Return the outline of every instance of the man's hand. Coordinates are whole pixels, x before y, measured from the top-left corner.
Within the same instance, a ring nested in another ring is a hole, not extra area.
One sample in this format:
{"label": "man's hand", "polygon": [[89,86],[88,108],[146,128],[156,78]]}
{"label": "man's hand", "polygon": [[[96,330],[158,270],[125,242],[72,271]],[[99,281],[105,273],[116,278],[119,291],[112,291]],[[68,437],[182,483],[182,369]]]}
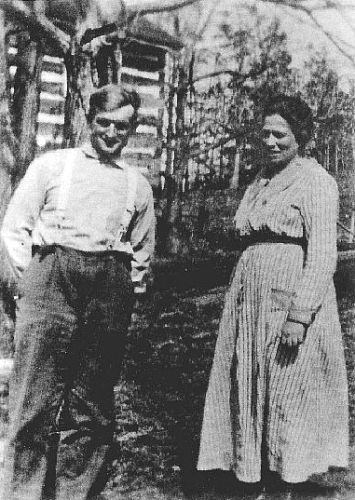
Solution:
{"label": "man's hand", "polygon": [[147,287],[145,283],[141,284],[135,284],[134,287],[134,293],[136,298],[139,298],[144,297],[147,291]]}
{"label": "man's hand", "polygon": [[290,347],[295,347],[302,343],[304,339],[306,331],[306,327],[305,324],[288,321],[287,320],[281,331],[281,343]]}

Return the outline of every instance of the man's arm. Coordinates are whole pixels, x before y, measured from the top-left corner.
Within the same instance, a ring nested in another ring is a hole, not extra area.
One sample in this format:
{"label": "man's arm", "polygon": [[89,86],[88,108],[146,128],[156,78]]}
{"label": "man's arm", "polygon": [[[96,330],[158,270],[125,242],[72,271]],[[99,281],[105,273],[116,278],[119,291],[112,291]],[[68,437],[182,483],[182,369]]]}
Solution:
{"label": "man's arm", "polygon": [[133,225],[130,239],[133,251],[132,270],[131,274],[136,293],[144,293],[146,288],[145,279],[149,266],[152,255],[154,251],[155,243],[155,222],[154,203],[152,190],[149,184],[144,180],[144,190]]}
{"label": "man's arm", "polygon": [[5,215],[1,231],[1,239],[13,273],[16,281],[22,274],[24,270],[28,265],[31,259],[32,249],[32,231],[38,218],[40,211],[45,199],[45,184],[41,167],[41,162],[38,158],[29,166],[27,171],[13,195]]}

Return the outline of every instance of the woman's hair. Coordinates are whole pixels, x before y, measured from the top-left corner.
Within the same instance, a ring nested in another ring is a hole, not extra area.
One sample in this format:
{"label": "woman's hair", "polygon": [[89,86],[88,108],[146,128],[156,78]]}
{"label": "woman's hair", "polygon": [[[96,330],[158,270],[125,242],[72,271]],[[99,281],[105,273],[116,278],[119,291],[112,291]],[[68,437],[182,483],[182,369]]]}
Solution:
{"label": "woman's hair", "polygon": [[282,94],[274,95],[264,106],[262,115],[264,120],[267,116],[278,114],[287,121],[301,149],[304,147],[312,137],[314,125],[313,116],[311,109],[299,96],[290,96]]}
{"label": "woman's hair", "polygon": [[87,116],[89,123],[92,123],[96,115],[101,112],[111,111],[130,104],[134,109],[134,114],[132,118],[132,125],[136,125],[138,114],[138,110],[140,106],[141,102],[140,98],[137,92],[133,89],[116,84],[108,84],[93,92],[90,97],[89,106],[89,111]]}

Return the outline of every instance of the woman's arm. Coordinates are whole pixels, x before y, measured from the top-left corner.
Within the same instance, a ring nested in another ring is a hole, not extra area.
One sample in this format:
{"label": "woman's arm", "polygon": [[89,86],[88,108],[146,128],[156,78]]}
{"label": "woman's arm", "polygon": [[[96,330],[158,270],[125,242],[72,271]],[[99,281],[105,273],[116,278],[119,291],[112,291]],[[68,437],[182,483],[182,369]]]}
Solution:
{"label": "woman's arm", "polygon": [[331,284],[336,267],[337,259],[337,228],[338,206],[338,190],[335,180],[325,172],[319,171],[317,175],[313,175],[304,186],[305,190],[301,209],[304,220],[307,244],[305,263],[301,279],[298,283],[289,311],[288,321],[301,323],[306,326],[311,324],[317,311],[320,307],[328,288]]}

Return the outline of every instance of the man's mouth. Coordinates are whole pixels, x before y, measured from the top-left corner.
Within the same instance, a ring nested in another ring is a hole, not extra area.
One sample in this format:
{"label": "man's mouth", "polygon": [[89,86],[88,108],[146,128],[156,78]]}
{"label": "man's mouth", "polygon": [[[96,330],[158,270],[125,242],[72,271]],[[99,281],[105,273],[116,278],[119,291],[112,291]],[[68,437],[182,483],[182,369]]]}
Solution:
{"label": "man's mouth", "polygon": [[122,142],[116,138],[103,138],[104,142],[107,147],[111,148],[115,146],[120,144]]}

